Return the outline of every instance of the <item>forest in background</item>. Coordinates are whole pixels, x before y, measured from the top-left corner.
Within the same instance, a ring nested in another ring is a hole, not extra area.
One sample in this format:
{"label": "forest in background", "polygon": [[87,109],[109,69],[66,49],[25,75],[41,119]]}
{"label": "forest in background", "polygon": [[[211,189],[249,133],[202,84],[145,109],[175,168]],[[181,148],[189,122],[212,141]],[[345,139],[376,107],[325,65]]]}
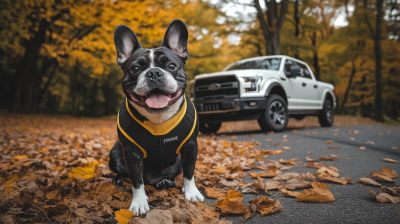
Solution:
{"label": "forest in background", "polygon": [[[120,83],[122,72],[116,62],[116,52],[113,40],[113,29],[120,24],[125,24],[132,28],[137,35],[142,46],[148,48],[160,46],[166,28],[173,19],[180,18],[189,26],[189,58],[185,70],[190,81],[195,75],[220,71],[234,61],[250,57],[283,54],[308,62],[318,80],[335,85],[337,100],[336,113],[372,117],[379,121],[399,118],[400,108],[400,0],[394,0],[265,0],[231,1],[171,0],[141,1],[113,0],[0,0],[0,107],[3,112],[63,114],[97,117],[116,114],[123,97]],[[255,10],[239,10],[233,15],[227,15],[226,7],[250,8]],[[344,17],[347,25],[335,28],[334,21],[340,16]]]}

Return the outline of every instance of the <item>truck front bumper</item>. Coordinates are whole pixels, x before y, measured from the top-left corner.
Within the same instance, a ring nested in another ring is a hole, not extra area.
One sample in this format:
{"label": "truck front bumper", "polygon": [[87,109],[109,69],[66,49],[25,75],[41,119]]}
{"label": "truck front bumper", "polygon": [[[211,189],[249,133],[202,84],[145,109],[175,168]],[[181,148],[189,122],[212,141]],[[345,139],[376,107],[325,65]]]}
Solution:
{"label": "truck front bumper", "polygon": [[261,97],[259,98],[244,98],[234,99],[214,100],[210,101],[206,100],[202,101],[198,101],[194,100],[194,104],[196,108],[199,118],[200,122],[204,123],[211,122],[209,123],[216,122],[232,121],[245,120],[249,120],[258,119],[261,113],[266,107],[266,97]]}

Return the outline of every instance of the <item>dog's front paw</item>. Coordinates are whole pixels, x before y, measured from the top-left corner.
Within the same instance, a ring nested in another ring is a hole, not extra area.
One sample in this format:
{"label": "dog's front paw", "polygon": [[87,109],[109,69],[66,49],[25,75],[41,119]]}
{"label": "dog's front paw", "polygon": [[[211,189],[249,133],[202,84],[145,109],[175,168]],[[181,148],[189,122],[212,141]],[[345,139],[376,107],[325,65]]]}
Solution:
{"label": "dog's front paw", "polygon": [[135,189],[133,186],[132,197],[132,199],[131,204],[129,208],[130,211],[134,213],[135,216],[139,216],[147,213],[150,209],[148,203],[148,198],[145,193],[144,189],[144,185],[141,185],[139,189]]}
{"label": "dog's front paw", "polygon": [[185,196],[185,199],[194,202],[200,202],[204,201],[204,196],[200,193],[195,184],[194,179],[194,175],[191,180],[184,178],[184,181],[182,190]]}

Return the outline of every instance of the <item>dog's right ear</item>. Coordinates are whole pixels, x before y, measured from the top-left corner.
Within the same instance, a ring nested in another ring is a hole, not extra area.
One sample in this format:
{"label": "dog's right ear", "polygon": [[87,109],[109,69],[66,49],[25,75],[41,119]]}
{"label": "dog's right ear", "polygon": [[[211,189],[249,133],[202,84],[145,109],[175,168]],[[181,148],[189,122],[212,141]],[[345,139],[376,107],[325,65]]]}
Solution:
{"label": "dog's right ear", "polygon": [[120,66],[131,56],[133,52],[142,47],[139,42],[135,34],[128,26],[124,25],[121,25],[117,26],[114,32],[114,41],[117,52],[117,62]]}

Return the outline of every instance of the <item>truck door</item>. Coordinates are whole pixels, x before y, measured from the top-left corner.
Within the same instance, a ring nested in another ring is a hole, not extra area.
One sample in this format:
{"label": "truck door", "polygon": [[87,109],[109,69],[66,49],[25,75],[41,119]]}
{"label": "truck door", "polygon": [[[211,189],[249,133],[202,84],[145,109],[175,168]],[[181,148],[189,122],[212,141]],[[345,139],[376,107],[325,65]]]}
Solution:
{"label": "truck door", "polygon": [[[302,85],[302,79],[301,81],[298,77],[292,78],[285,77],[287,79],[281,82],[285,89],[288,99],[288,109],[291,110],[306,110],[310,108],[305,107],[305,103],[304,101],[306,97],[306,93],[304,93],[304,88]],[[290,73],[290,67],[293,65],[299,65],[300,67],[300,64],[293,60],[287,59],[285,61],[284,71],[285,75],[286,75]]]}
{"label": "truck door", "polygon": [[318,103],[318,99],[320,98],[318,91],[318,85],[308,66],[307,65],[302,63],[298,63],[298,64],[301,68],[301,74],[302,76],[297,77],[298,81],[301,82],[302,88],[302,95],[304,106],[312,110],[317,110],[319,107]]}

